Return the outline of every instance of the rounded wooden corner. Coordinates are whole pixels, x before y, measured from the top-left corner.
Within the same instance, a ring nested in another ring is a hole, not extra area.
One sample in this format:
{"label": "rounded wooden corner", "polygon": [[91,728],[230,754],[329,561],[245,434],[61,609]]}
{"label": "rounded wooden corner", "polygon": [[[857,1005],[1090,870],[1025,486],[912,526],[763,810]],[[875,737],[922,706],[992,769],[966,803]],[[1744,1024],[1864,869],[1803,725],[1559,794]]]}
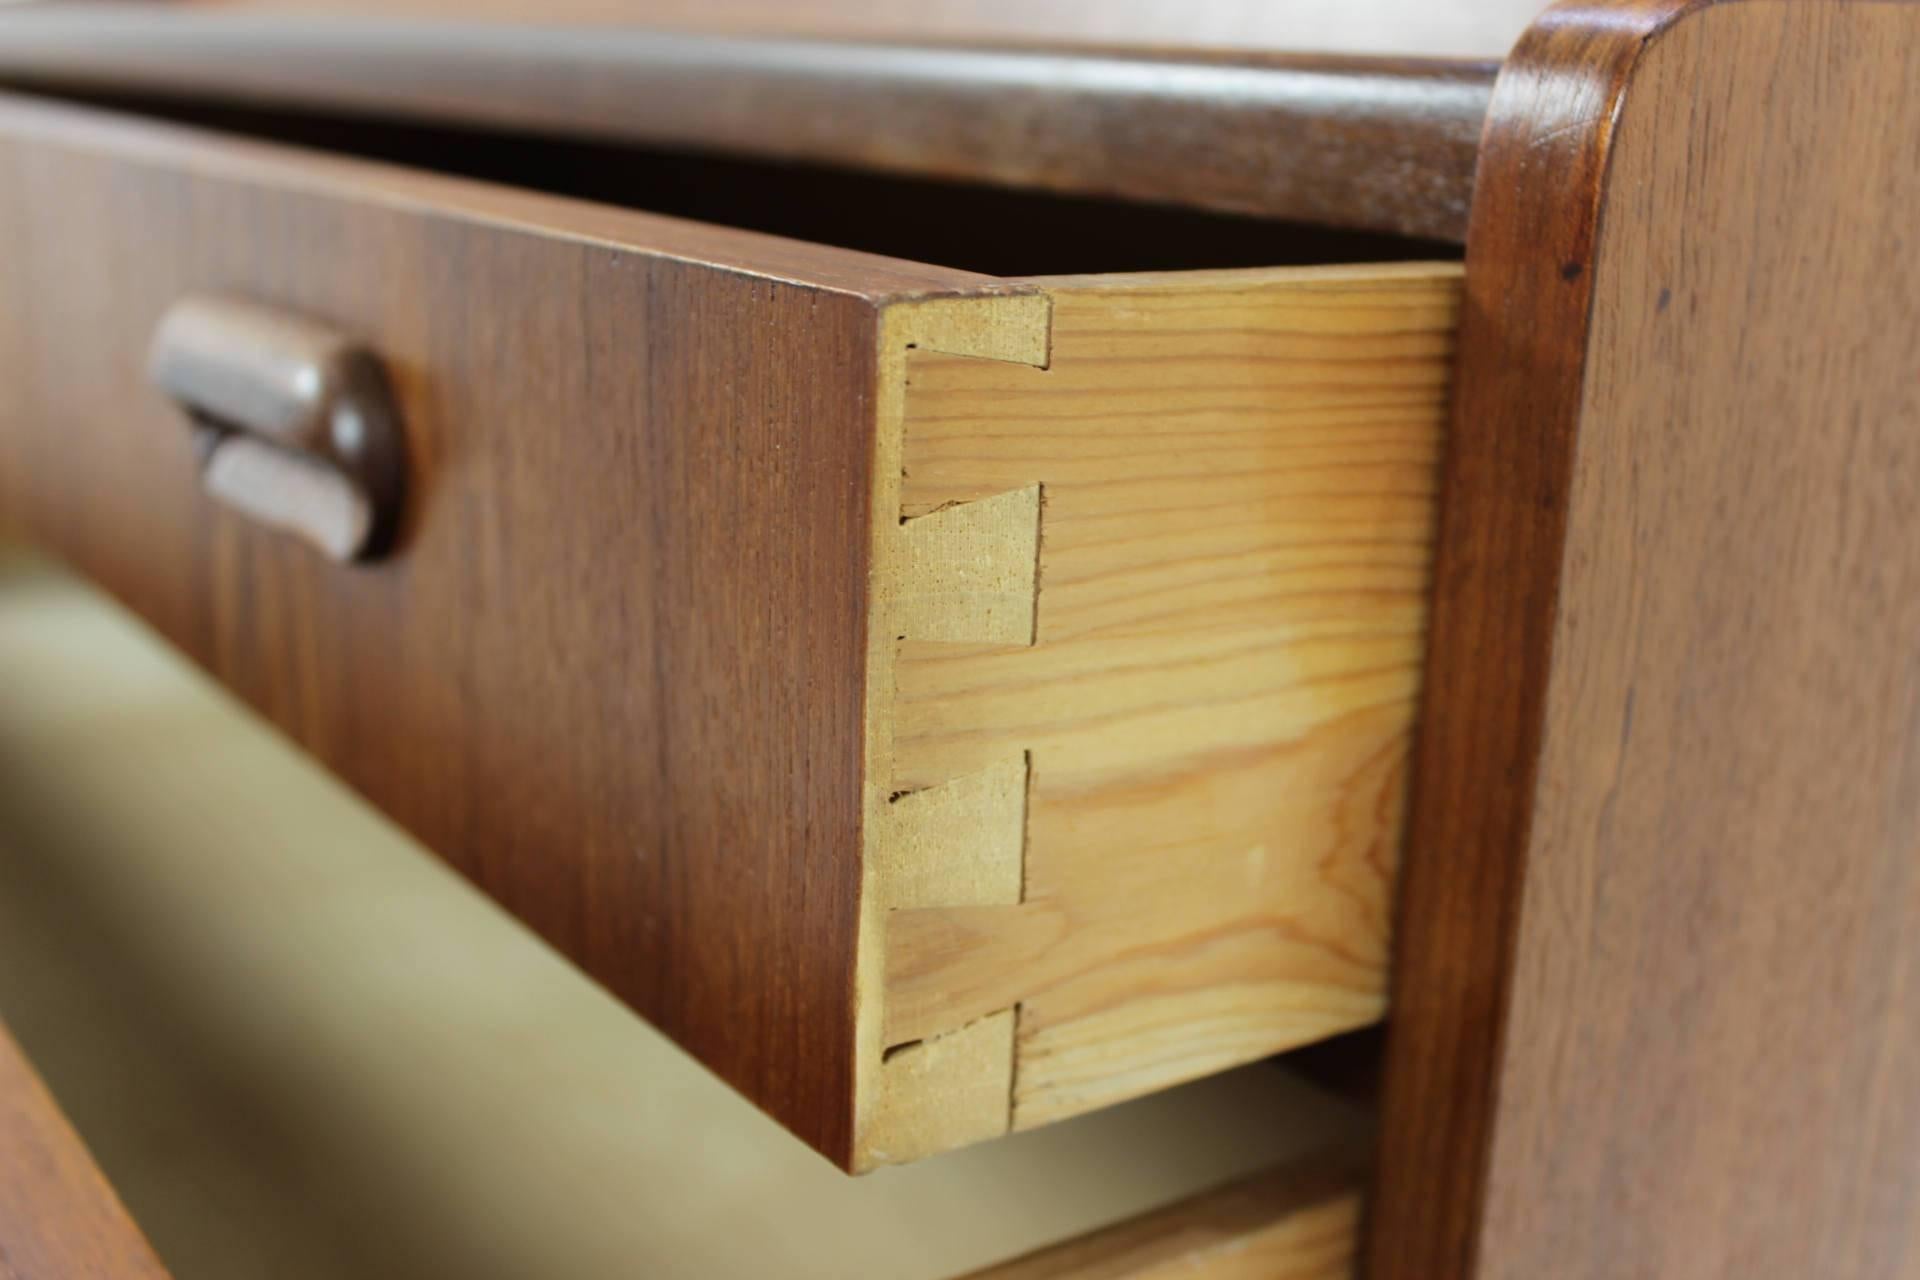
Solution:
{"label": "rounded wooden corner", "polygon": [[[1761,725],[1732,682],[1675,692],[1716,607],[1753,614],[1712,656],[1746,680],[1794,681],[1789,659],[1767,648],[1828,586],[1793,560],[1765,574],[1743,558],[1659,615],[1635,613],[1633,661],[1597,662],[1594,636],[1621,623],[1602,606],[1662,589],[1664,551],[1693,564],[1688,521],[1813,522],[1872,498],[1844,473],[1840,421],[1892,429],[1873,415],[1912,381],[1879,331],[1901,322],[1899,254],[1869,262],[1860,235],[1894,235],[1913,168],[1898,156],[1915,40],[1888,39],[1885,24],[1920,23],[1920,7],[1840,0],[1794,5],[1772,0],[1578,0],[1549,9],[1520,40],[1495,85],[1470,214],[1460,353],[1443,482],[1432,623],[1399,903],[1381,1130],[1366,1249],[1372,1280],[1473,1280],[1539,1272],[1543,1240],[1582,1242],[1599,1232],[1663,1254],[1685,1276],[1739,1227],[1714,1221],[1683,1242],[1659,1196],[1684,1200],[1638,1152],[1595,1141],[1585,1114],[1537,1096],[1545,1081],[1581,1078],[1589,1106],[1631,1117],[1653,1081],[1685,1093],[1664,1094],[1672,1130],[1719,1142],[1689,1176],[1785,1185],[1793,1138],[1756,1137],[1744,1156],[1724,1140],[1742,1100],[1757,1107],[1762,1083],[1726,1042],[1693,1047],[1675,1010],[1629,1012],[1626,991],[1657,1004],[1642,954],[1682,959],[1674,980],[1719,993],[1714,1015],[1758,1027],[1768,998],[1752,972],[1726,973],[1736,924],[1685,918],[1651,892],[1628,899],[1626,876],[1655,884],[1656,853],[1618,826],[1633,793],[1612,796],[1604,829],[1591,775],[1632,765],[1639,792],[1734,811],[1754,756],[1700,764],[1651,743],[1649,723],[1679,723],[1669,704],[1685,703],[1691,732],[1742,724],[1825,778],[1856,750],[1813,706],[1783,701]],[[1772,444],[1805,455],[1764,506],[1730,405],[1761,421],[1804,418]],[[1673,840],[1732,877],[1753,857],[1672,818]],[[1886,740],[1863,777],[1828,779],[1865,809],[1890,798]],[[1742,909],[1778,929],[1803,911],[1784,874]],[[1913,676],[1898,653],[1862,636],[1848,658],[1897,688]],[[1547,1268],[1563,1275],[1643,1273],[1648,1253],[1596,1261],[1574,1250]],[[1887,1050],[1878,1025],[1825,1034],[1823,1052],[1844,1061]],[[1684,456],[1696,487],[1682,503],[1644,453],[1649,445]],[[1835,613],[1864,608],[1874,570],[1835,568]],[[1900,903],[1857,890],[1834,908],[1889,929]],[[1792,1007],[1774,1039],[1808,1038],[1826,1013]],[[1857,856],[1877,859],[1877,835],[1835,810]],[[1859,516],[1849,537],[1878,530],[1884,556],[1904,555],[1890,525]],[[1689,801],[1639,763],[1657,756],[1690,781]],[[1776,382],[1777,409],[1745,390],[1738,372]],[[1599,1010],[1569,999],[1573,974],[1611,1003]],[[1723,428],[1724,481],[1698,433]],[[1832,420],[1809,409],[1808,379],[1830,391]],[[1788,1211],[1812,1240],[1813,1210],[1800,1200]],[[1885,1246],[1857,1222],[1860,1260]],[[1631,1043],[1594,1044],[1603,1017]],[[1610,885],[1610,917],[1581,916]],[[1835,735],[1818,755],[1810,723]],[[1693,25],[1720,14],[1712,42]],[[1858,1168],[1891,1157],[1853,1150]],[[1640,1187],[1630,1204],[1604,1187]],[[1620,363],[1638,333],[1639,364]]]}

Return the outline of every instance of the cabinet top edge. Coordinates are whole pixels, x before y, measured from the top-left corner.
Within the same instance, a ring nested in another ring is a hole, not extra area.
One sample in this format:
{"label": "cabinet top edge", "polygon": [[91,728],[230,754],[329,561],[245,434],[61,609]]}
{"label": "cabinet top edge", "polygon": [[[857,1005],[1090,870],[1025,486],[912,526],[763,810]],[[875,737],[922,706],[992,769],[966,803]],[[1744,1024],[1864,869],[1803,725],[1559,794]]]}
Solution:
{"label": "cabinet top edge", "polygon": [[0,11],[0,79],[18,86],[102,90],[750,156],[1079,195],[1119,198],[1462,242],[1478,147],[1498,61],[1020,43],[973,44],[695,32],[622,26],[256,12],[230,8],[153,10],[81,3]]}

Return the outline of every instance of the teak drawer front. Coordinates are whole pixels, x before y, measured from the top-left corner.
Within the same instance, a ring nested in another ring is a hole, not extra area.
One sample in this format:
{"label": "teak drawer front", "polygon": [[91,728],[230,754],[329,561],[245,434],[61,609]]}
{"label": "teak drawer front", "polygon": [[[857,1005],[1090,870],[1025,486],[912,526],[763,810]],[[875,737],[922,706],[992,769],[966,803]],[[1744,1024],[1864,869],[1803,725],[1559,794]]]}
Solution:
{"label": "teak drawer front", "polygon": [[[1457,267],[1420,265],[1005,281],[50,106],[7,101],[0,121],[0,516],[108,587],[508,908],[804,1139],[849,1168],[902,1160],[1072,1114],[1378,1019],[1406,743],[1419,676],[1434,478],[1459,288]],[[187,425],[147,376],[149,341],[167,309],[198,296],[230,297],[320,322],[363,343],[384,362],[404,436],[407,490],[391,554],[343,566],[203,495]]]}

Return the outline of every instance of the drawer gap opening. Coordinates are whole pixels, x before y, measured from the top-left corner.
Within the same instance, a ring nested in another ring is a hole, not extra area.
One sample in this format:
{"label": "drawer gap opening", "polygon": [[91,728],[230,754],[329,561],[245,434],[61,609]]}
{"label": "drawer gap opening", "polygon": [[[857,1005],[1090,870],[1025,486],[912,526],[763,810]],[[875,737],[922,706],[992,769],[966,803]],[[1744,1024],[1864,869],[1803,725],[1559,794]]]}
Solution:
{"label": "drawer gap opening", "polygon": [[196,103],[170,98],[75,93],[72,100],[269,141],[286,143],[832,246],[1001,276],[1052,275],[1460,259],[1459,244],[1136,202],[879,174],[864,171],[529,134],[487,132],[444,125]]}

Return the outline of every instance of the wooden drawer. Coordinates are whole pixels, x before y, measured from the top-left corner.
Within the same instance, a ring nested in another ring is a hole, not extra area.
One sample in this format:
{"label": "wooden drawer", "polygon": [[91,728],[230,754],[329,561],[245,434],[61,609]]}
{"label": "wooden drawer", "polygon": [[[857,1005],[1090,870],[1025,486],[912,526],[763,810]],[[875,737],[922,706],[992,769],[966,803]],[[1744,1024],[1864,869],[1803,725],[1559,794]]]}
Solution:
{"label": "wooden drawer", "polygon": [[[1419,675],[1434,479],[1460,282],[1455,265],[1410,265],[1004,280],[13,99],[0,113],[0,515],[95,578],[632,1006],[828,1157],[857,1170],[1031,1127],[1378,1020],[1405,758]],[[234,297],[319,321],[366,344],[384,362],[404,435],[407,493],[390,555],[343,566],[206,498],[183,417],[147,379],[149,343],[168,308],[199,295]]]}

